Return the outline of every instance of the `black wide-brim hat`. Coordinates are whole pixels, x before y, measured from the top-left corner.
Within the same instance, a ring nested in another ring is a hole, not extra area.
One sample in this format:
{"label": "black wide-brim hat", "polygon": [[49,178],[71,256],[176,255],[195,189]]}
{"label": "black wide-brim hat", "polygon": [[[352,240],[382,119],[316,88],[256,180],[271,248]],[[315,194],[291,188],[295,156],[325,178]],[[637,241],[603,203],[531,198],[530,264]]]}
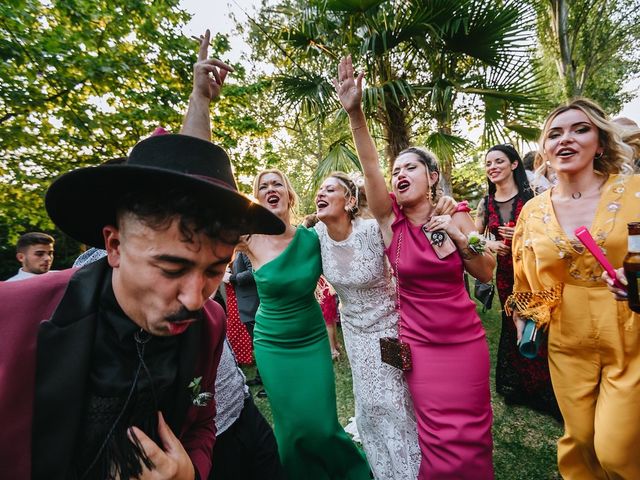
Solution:
{"label": "black wide-brim hat", "polygon": [[207,141],[184,135],[171,134],[150,137],[138,143],[132,150],[126,162],[122,164],[80,168],[62,175],[52,183],[46,194],[45,205],[50,218],[63,232],[82,243],[104,249],[103,226],[116,224],[116,215],[120,196],[143,189],[161,193],[177,188],[188,193],[208,207],[216,209],[216,220],[241,234],[279,234],[284,232],[286,226],[279,218],[238,191],[227,154],[223,149]]}

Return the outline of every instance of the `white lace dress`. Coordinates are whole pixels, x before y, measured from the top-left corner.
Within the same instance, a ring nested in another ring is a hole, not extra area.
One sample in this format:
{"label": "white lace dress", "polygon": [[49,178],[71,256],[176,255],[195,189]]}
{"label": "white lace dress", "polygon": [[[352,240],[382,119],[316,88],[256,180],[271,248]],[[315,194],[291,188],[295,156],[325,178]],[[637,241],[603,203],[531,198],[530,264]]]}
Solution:
{"label": "white lace dress", "polygon": [[380,361],[379,337],[397,336],[398,315],[395,310],[395,293],[391,275],[386,261],[381,233],[376,220],[359,219],[353,220],[353,231],[347,239],[339,242],[331,239],[324,224],[320,222],[315,227],[320,239],[324,275],[336,290],[340,300],[340,311],[345,345],[352,370],[357,426],[369,464],[376,479],[394,479],[403,480],[416,479],[421,458],[418,442],[415,416],[409,391],[401,371]]}

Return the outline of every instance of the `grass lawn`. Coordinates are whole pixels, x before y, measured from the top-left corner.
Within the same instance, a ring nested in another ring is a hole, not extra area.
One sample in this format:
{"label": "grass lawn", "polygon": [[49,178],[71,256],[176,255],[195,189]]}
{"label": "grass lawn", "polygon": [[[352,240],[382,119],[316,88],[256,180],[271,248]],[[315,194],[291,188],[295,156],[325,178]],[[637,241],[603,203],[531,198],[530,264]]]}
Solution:
{"label": "grass lawn", "polygon": [[[495,392],[494,368],[491,370],[491,384],[494,419],[493,429],[495,474],[497,480],[535,480],[560,479],[556,465],[556,442],[562,432],[561,426],[552,418],[522,407],[507,406]],[[344,427],[349,419],[354,413],[354,405],[351,376],[348,360],[343,352],[339,360],[334,363],[336,378],[336,388],[339,420]],[[492,367],[495,361],[500,330],[500,314],[497,308],[499,304],[496,297],[494,301],[494,309],[481,315],[488,335]],[[254,394],[255,403],[268,420],[272,423],[272,418],[268,400],[257,398]],[[246,378],[253,378],[256,367],[245,367]],[[251,387],[255,395],[257,387]]]}

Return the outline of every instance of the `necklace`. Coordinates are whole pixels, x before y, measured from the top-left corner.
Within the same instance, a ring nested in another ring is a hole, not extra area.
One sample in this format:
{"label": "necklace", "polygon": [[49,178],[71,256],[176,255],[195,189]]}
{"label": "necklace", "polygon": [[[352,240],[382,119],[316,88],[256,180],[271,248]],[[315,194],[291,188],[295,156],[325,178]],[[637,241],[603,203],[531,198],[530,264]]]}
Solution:
{"label": "necklace", "polygon": [[[603,186],[607,179],[606,177],[600,182],[599,182],[596,189],[591,189],[586,192],[585,195],[588,194],[600,192]],[[582,198],[583,197],[583,193],[581,191],[577,191],[570,194],[569,193],[570,198],[574,200],[578,200]],[[553,190],[557,191],[558,186],[556,186]]]}

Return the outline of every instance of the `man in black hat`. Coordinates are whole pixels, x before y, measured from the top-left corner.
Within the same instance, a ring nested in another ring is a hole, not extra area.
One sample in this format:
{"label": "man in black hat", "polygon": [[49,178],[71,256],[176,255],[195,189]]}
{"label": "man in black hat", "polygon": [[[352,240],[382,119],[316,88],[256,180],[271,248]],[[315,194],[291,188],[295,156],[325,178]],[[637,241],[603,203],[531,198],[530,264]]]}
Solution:
{"label": "man in black hat", "polygon": [[[49,215],[60,229],[82,243],[107,250],[109,256],[81,269],[56,272],[29,281],[0,284],[0,417],[4,434],[0,438],[0,471],[5,478],[173,478],[178,479],[207,478],[211,465],[211,452],[214,441],[214,415],[213,388],[224,335],[224,316],[220,307],[208,299],[220,283],[240,234],[284,232],[284,225],[269,212],[237,192],[228,157],[222,149],[206,141],[184,135],[166,135],[147,138],[134,147],[126,164],[84,168],[63,175],[50,186],[45,203]],[[197,62],[211,73],[210,94],[217,97],[227,66],[220,61]],[[195,100],[189,107],[198,108]]]}

